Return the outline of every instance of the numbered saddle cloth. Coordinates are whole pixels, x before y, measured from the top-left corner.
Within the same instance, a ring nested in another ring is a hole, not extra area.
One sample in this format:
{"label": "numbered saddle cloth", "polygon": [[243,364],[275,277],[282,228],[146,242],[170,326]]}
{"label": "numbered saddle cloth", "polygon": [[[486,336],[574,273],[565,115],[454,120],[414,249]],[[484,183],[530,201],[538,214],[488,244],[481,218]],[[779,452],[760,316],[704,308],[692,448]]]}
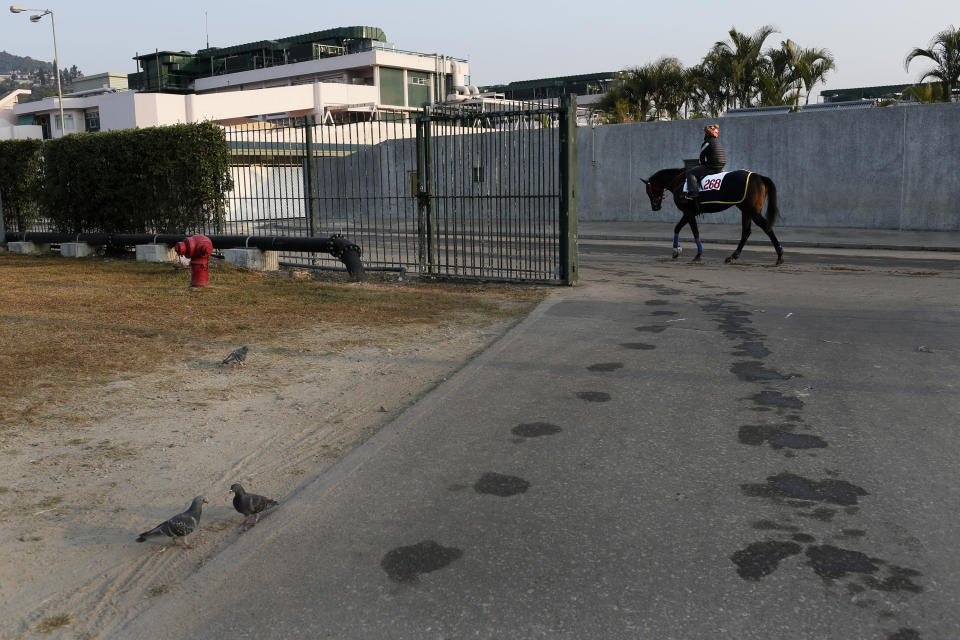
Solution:
{"label": "numbered saddle cloth", "polygon": [[[753,172],[745,170],[737,170],[730,172],[723,172],[705,176],[700,182],[700,191],[698,199],[701,205],[708,204],[716,204],[731,205],[740,203],[745,199],[748,184]],[[683,190],[687,191],[686,183]]]}

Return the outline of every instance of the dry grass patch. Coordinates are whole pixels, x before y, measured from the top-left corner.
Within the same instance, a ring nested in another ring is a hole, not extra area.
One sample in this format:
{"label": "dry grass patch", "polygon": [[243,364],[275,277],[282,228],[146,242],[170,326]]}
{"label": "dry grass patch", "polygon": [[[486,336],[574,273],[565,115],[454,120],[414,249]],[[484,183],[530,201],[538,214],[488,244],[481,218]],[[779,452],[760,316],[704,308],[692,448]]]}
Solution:
{"label": "dry grass patch", "polygon": [[[487,284],[425,284],[413,282],[382,284],[335,284],[300,279],[268,277],[212,261],[211,286],[200,289],[188,288],[189,272],[171,266],[114,259],[74,260],[62,258],[0,254],[0,369],[0,402],[11,408],[15,398],[17,407],[0,413],[0,423],[28,422],[45,398],[83,393],[83,387],[116,379],[126,372],[145,373],[166,364],[200,357],[209,359],[208,349],[225,354],[240,343],[283,348],[283,335],[305,327],[384,328],[413,324],[440,325],[451,319],[475,318],[478,323],[523,315],[547,294],[546,288]],[[365,343],[362,331],[327,347],[336,350]]]}
{"label": "dry grass patch", "polygon": [[48,633],[65,626],[69,625],[72,621],[72,614],[68,613],[59,615],[47,617],[37,624],[36,629],[39,633]]}

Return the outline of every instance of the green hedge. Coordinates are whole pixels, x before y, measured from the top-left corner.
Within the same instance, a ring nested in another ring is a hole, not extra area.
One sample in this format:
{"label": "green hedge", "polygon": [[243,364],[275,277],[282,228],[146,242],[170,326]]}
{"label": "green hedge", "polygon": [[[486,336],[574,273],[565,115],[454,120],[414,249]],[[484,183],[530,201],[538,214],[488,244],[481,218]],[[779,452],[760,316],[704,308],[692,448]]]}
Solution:
{"label": "green hedge", "polygon": [[0,141],[0,202],[2,206],[4,228],[21,230],[29,228],[36,222],[39,216],[38,204],[39,176],[41,159],[42,141],[31,139],[25,140],[8,140]]}
{"label": "green hedge", "polygon": [[[222,226],[225,214],[225,194],[233,188],[229,172],[229,146],[220,127],[208,123],[118,131],[76,134],[45,141],[42,146],[42,155],[33,170],[34,181],[41,186],[31,191],[36,197],[31,206],[17,205],[26,211],[39,211],[55,230],[69,232],[142,233],[183,233]],[[0,145],[0,168],[9,153]],[[24,167],[23,172],[30,174],[30,167]],[[8,199],[4,193],[4,209]],[[30,182],[27,176],[20,182]]]}

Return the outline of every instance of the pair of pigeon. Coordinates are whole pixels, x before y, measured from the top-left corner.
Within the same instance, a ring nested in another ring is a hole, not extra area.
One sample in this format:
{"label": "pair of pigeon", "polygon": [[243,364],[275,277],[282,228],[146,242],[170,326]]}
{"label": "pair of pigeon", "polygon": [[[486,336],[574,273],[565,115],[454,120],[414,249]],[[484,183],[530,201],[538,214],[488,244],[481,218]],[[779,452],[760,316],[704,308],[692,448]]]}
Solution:
{"label": "pair of pigeon", "polygon": [[[179,546],[181,540],[198,528],[203,504],[208,502],[204,496],[197,496],[193,500],[188,510],[176,515],[153,528],[140,534],[136,541],[143,542],[148,538],[162,535],[172,538],[174,546]],[[230,490],[234,493],[233,504],[236,510],[245,516],[244,521],[240,525],[245,531],[257,524],[261,513],[274,506],[278,505],[278,501],[259,495],[246,492],[240,483],[234,483]],[[183,539],[183,545],[187,548],[193,548]],[[255,518],[252,524],[248,524],[251,517]]]}

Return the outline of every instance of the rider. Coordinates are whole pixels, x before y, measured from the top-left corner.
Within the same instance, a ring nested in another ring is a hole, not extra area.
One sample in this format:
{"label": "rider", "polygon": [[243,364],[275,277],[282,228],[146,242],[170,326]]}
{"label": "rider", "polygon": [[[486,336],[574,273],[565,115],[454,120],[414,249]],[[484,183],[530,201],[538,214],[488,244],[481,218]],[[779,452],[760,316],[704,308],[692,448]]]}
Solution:
{"label": "rider", "polygon": [[719,134],[719,127],[716,123],[704,127],[704,141],[701,147],[698,166],[691,168],[687,171],[687,192],[682,197],[697,204],[697,198],[699,191],[699,183],[704,176],[722,171],[726,161],[724,150],[718,138]]}

